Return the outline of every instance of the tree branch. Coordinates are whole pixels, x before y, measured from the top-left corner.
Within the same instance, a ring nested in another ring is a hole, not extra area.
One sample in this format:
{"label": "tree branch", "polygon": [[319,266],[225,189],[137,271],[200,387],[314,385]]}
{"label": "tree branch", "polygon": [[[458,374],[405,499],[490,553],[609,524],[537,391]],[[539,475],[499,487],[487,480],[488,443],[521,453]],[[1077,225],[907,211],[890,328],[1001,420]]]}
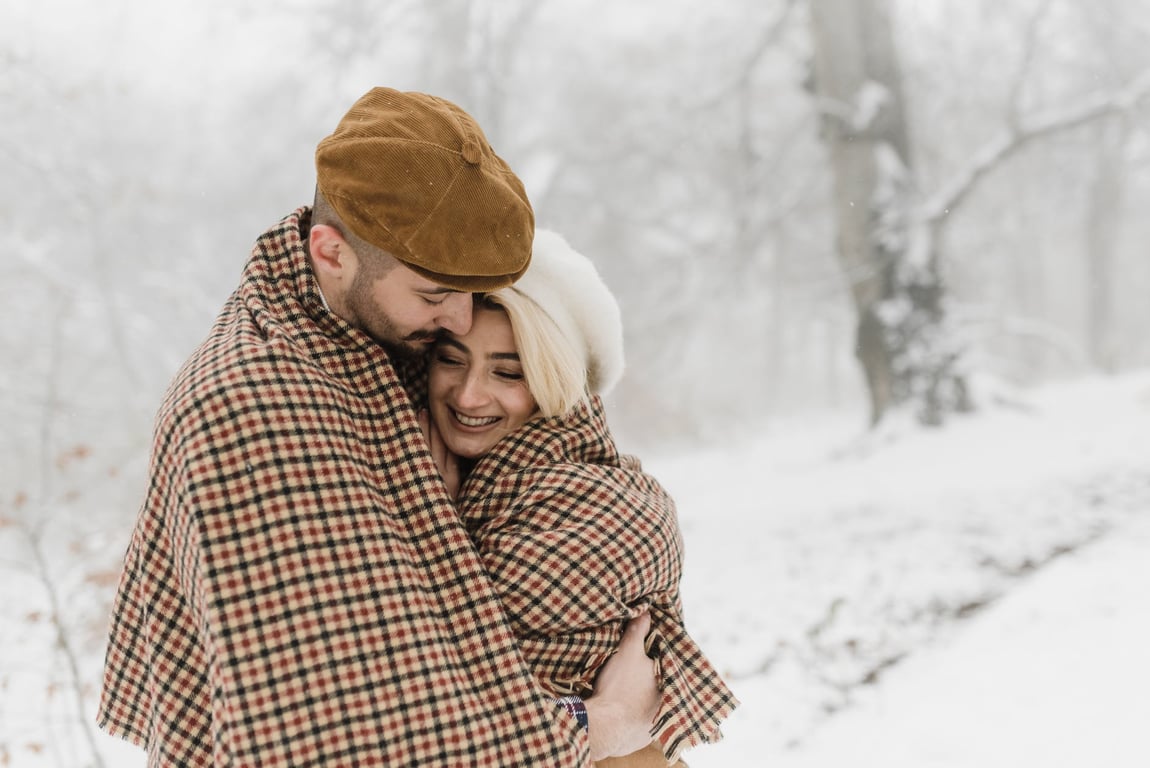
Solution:
{"label": "tree branch", "polygon": [[27,527],[22,527],[32,558],[35,577],[44,589],[48,599],[48,615],[53,631],[55,648],[63,660],[67,670],[67,687],[80,720],[79,726],[95,766],[99,768],[105,768],[105,764],[85,715],[87,711],[79,654],[70,639],[63,613],[63,604],[37,531]]}
{"label": "tree branch", "polygon": [[1047,16],[1051,6],[1051,0],[1042,0],[1032,14],[1025,28],[1024,40],[1016,74],[1011,82],[1007,99],[1008,123],[1013,127],[1017,126],[1020,113],[1023,89],[1026,83],[1028,73],[1034,61],[1042,21]]}
{"label": "tree branch", "polygon": [[917,215],[918,221],[930,225],[937,224],[961,203],[972,191],[981,179],[992,171],[1003,161],[1037,139],[1057,133],[1073,129],[1110,115],[1130,110],[1150,95],[1150,69],[1121,91],[1086,100],[1070,108],[1041,113],[1022,119],[987,144],[977,153],[969,166],[955,179],[922,205]]}

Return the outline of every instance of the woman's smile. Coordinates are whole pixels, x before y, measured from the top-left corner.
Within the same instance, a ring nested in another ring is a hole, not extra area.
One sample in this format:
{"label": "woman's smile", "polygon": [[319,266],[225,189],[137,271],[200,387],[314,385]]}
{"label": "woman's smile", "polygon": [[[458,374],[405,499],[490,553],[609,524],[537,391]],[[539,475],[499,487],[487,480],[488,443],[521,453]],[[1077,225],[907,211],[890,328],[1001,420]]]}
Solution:
{"label": "woman's smile", "polygon": [[451,409],[451,414],[459,424],[466,428],[483,429],[489,427],[502,419],[498,416],[479,417],[466,415],[454,409]]}

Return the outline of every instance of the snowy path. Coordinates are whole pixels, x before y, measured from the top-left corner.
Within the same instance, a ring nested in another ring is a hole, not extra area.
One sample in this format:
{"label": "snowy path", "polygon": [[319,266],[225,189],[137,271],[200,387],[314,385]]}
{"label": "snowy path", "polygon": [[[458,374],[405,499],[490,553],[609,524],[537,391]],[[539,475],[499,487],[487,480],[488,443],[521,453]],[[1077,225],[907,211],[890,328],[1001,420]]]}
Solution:
{"label": "snowy path", "polygon": [[1115,533],[1081,553],[1052,564],[957,633],[951,641],[909,661],[853,711],[844,713],[818,735],[795,766],[831,765],[848,756],[867,756],[866,764],[888,766],[1089,766],[1150,766],[1150,684],[1150,527],[1144,525]]}
{"label": "snowy path", "polygon": [[[1150,764],[1150,603],[1150,520],[1139,519],[1084,550],[1050,564],[959,629],[950,638],[911,657],[857,697],[855,705],[832,718],[805,743],[786,753],[754,753],[756,723],[736,717],[727,729],[727,741],[691,754],[692,767],[769,765],[790,768],[840,766],[1012,768],[1104,765],[1108,768],[1143,768]],[[763,684],[744,690],[744,715],[773,692]]]}
{"label": "snowy path", "polygon": [[728,679],[743,705],[724,729],[725,742],[686,755],[693,768],[865,766],[1150,766],[1150,737],[1141,735],[1150,718],[1150,471],[1150,372],[1121,378],[1084,380],[1029,394],[1018,408],[992,408],[937,432],[904,433],[897,438],[836,452],[832,425],[809,420],[799,429],[778,428],[745,450],[650,463],[680,503],[686,546],[684,602],[691,631]]}

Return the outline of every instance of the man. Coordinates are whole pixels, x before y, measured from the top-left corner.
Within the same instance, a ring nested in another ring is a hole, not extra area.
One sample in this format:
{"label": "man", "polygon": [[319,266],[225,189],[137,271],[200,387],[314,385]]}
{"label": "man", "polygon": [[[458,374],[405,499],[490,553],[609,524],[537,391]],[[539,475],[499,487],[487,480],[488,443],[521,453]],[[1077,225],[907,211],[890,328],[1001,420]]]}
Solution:
{"label": "man", "polygon": [[240,282],[207,338],[176,375],[157,416],[149,490],[128,550],[113,617],[99,717],[100,726],[147,748],[150,766],[579,765],[646,745],[657,699],[651,663],[642,652],[648,619],[635,620],[587,702],[549,700],[532,681],[487,575],[455,512],[422,435],[413,402],[422,387],[419,354],[441,328],[464,334],[471,325],[471,293],[507,285],[523,273],[529,261],[535,219],[521,183],[490,147],[476,122],[455,105],[427,95],[375,88],[358,101],[316,151],[317,189],[314,207],[296,210],[258,240]]}

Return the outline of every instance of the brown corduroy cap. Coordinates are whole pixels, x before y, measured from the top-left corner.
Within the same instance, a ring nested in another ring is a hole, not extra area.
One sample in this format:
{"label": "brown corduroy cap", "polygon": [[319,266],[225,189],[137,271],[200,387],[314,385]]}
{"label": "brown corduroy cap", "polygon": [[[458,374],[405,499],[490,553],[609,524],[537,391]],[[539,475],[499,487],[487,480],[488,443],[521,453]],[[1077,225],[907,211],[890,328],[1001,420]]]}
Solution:
{"label": "brown corduroy cap", "polygon": [[442,285],[462,291],[488,291],[511,284],[529,265],[534,231],[534,214],[521,181],[492,149],[476,121],[454,103],[426,94],[375,87],[354,104],[331,135],[320,142],[316,151],[317,185],[345,225],[358,237],[390,253],[414,271]]}

